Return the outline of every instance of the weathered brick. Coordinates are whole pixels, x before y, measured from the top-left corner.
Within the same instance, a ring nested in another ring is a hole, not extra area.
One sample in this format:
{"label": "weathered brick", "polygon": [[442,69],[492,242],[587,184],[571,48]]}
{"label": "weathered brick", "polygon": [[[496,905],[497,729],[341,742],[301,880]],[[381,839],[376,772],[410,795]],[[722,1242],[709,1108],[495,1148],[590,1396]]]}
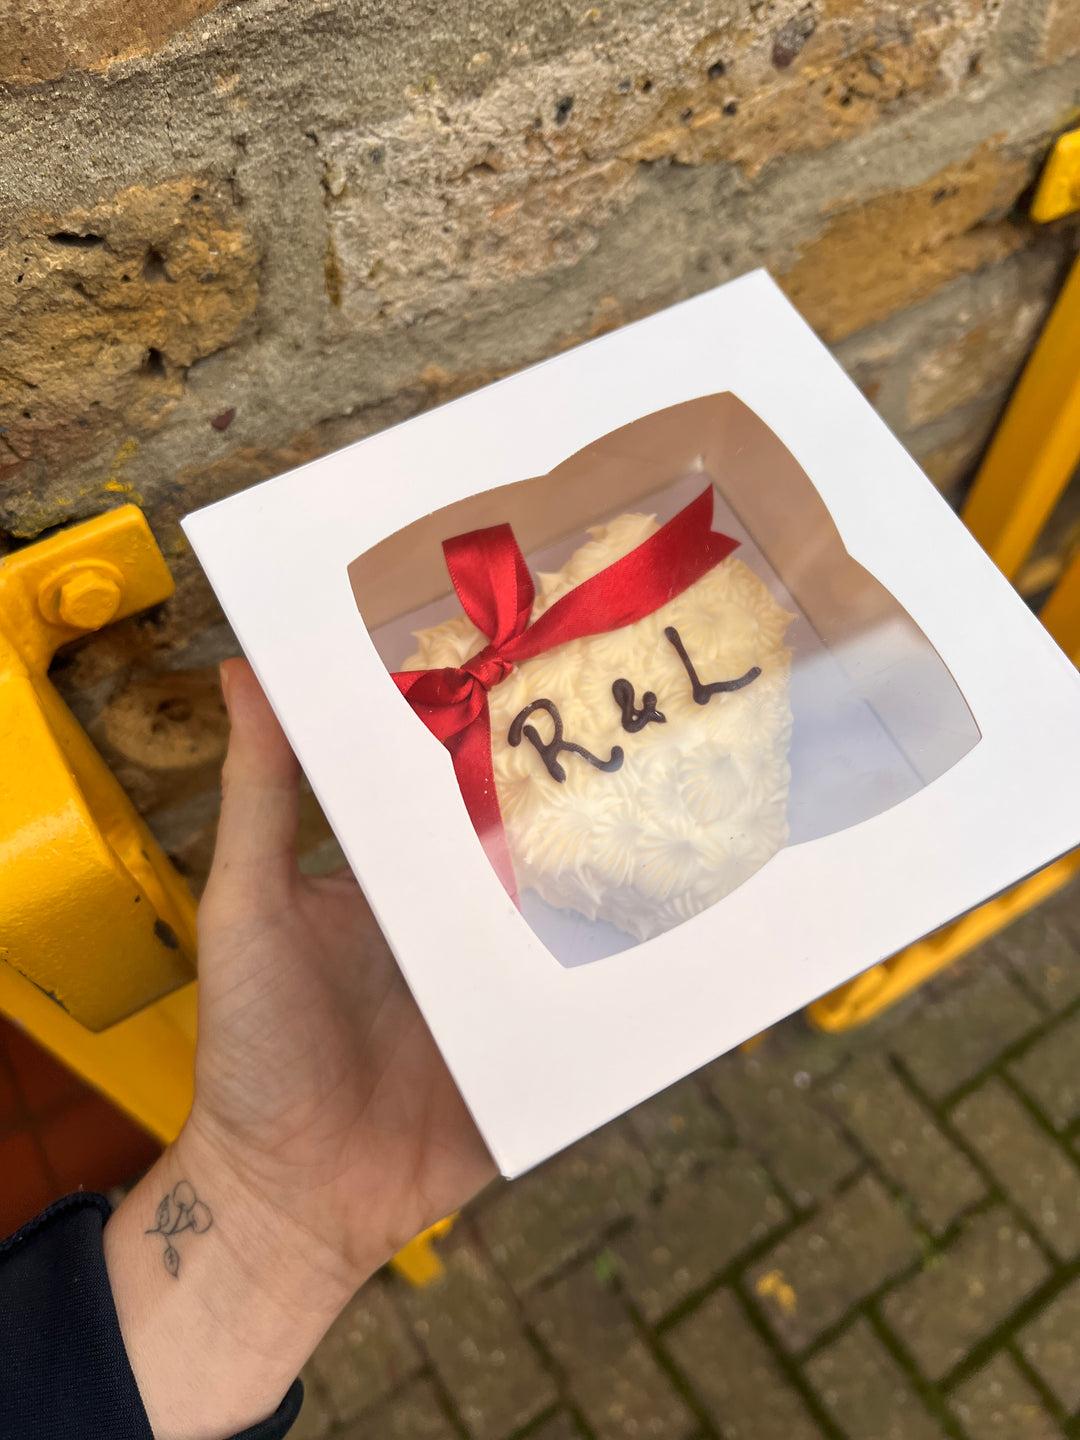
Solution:
{"label": "weathered brick", "polygon": [[609,1289],[586,1266],[546,1291],[530,1293],[525,1305],[542,1341],[568,1376],[569,1390],[599,1440],[613,1440],[650,1435],[660,1440],[677,1440],[693,1430],[692,1416],[637,1333],[626,1312]]}
{"label": "weathered brick", "polygon": [[313,1355],[310,1364],[324,1387],[332,1409],[338,1420],[349,1420],[381,1399],[406,1376],[420,1368],[421,1358],[409,1338],[390,1296],[387,1283],[377,1277],[361,1289],[334,1323]]}
{"label": "weathered brick", "polygon": [[740,1150],[726,1155],[702,1174],[690,1177],[671,1188],[659,1205],[643,1214],[614,1247],[627,1288],[647,1320],[654,1321],[707,1282],[749,1245],[765,1236],[788,1218],[787,1208],[775,1193],[766,1174],[747,1152]]}
{"label": "weathered brick", "polygon": [[[801,312],[826,340],[835,341],[922,299],[955,276],[969,273],[1014,251],[1022,241],[1022,233],[1002,218],[1030,178],[1028,164],[1003,154],[991,142],[984,142],[964,161],[948,165],[932,177],[908,189],[893,190],[869,201],[836,208],[819,239],[803,246],[797,263],[779,274],[779,283]],[[850,276],[859,273],[865,282],[852,286]]]}
{"label": "weathered brick", "polygon": [[924,1270],[900,1286],[882,1302],[882,1314],[930,1380],[940,1380],[964,1357],[971,1346],[986,1335],[1049,1276],[1049,1267],[1029,1234],[1016,1224],[1004,1208],[996,1207],[970,1221],[959,1238]]}
{"label": "weathered brick", "polygon": [[1019,1345],[1026,1360],[1040,1376],[1056,1397],[1065,1411],[1071,1414],[1080,1410],[1080,1280],[1076,1280],[1045,1307],[1019,1334]]}
{"label": "weathered brick", "polygon": [[1076,1062],[1080,1049],[1080,1012],[1059,1024],[1009,1067],[1011,1074],[1057,1128],[1063,1129],[1080,1115],[1080,1069]]}
{"label": "weathered brick", "polygon": [[890,1178],[912,1197],[924,1222],[933,1230],[943,1230],[961,1212],[985,1195],[985,1185],[966,1157],[944,1137],[932,1113],[914,1096],[883,1057],[867,1055],[858,1059],[831,1081],[826,1093],[849,1129]]}
{"label": "weathered brick", "polygon": [[813,1107],[806,1095],[810,1072],[774,1062],[768,1053],[732,1054],[711,1065],[705,1073],[712,1088],[734,1120],[742,1142],[760,1155],[797,1205],[806,1206],[830,1193],[836,1185],[856,1171],[861,1159],[832,1123]]}
{"label": "weathered brick", "polygon": [[1023,1211],[1050,1248],[1062,1259],[1070,1259],[1080,1251],[1080,1168],[1034,1121],[1029,1112],[1001,1080],[994,1077],[959,1103],[951,1115],[956,1126],[989,1167],[1003,1189]]}
{"label": "weathered brick", "polygon": [[154,804],[171,804],[206,791],[219,771],[228,741],[229,724],[216,666],[148,675],[119,691],[88,729],[119,775],[130,766],[136,767],[131,789],[141,800],[138,771],[166,771],[172,780],[167,789],[154,785]]}
{"label": "weathered brick", "polygon": [[967,329],[921,357],[909,380],[906,407],[908,424],[924,425],[973,400],[1004,391],[1013,384],[1048,309],[1045,295],[1024,299],[1003,294],[997,303],[972,319]]}
{"label": "weathered brick", "polygon": [[922,91],[938,74],[943,49],[958,46],[968,54],[982,28],[969,8],[944,5],[930,12],[915,5],[907,7],[904,23],[871,23],[874,12],[845,1],[815,10],[792,6],[748,11],[761,27],[754,39],[726,26],[705,45],[706,52],[739,56],[720,83],[691,69],[621,153],[646,161],[672,160],[686,166],[716,161],[740,164],[753,176],[774,157],[828,144],[869,129],[890,104]]}
{"label": "weathered brick", "polygon": [[706,1097],[699,1079],[692,1076],[665,1090],[630,1113],[629,1120],[653,1166],[658,1177],[667,1183],[673,1183],[696,1167],[722,1155],[729,1146],[732,1136],[729,1122]]}
{"label": "weathered brick", "polygon": [[958,1387],[949,1402],[972,1440],[1064,1440],[1063,1433],[1045,1408],[1038,1394],[1020,1372],[1013,1359],[1002,1351],[973,1376]]}
{"label": "weathered brick", "polygon": [[92,6],[77,6],[59,13],[41,0],[25,0],[18,12],[0,16],[0,76],[5,82],[25,85],[60,76],[75,67],[101,71],[123,60],[153,53],[196,18],[213,9],[222,0],[170,0],[167,5],[148,0],[97,0]]}
{"label": "weathered brick", "polygon": [[1067,912],[1063,905],[1038,907],[993,938],[990,948],[1004,957],[1051,1011],[1058,1011],[1080,995],[1080,946],[1076,933],[1067,922]]}
{"label": "weathered brick", "polygon": [[413,1382],[384,1402],[333,1433],[333,1440],[460,1440],[458,1433],[444,1409],[434,1388],[428,1380]]}
{"label": "weathered brick", "polygon": [[525,1289],[595,1242],[612,1222],[642,1206],[654,1179],[648,1162],[625,1120],[604,1128],[517,1181],[478,1210],[476,1219],[480,1231],[493,1256],[516,1290]]}
{"label": "weathered brick", "polygon": [[445,1265],[445,1275],[426,1287],[406,1290],[405,1306],[418,1338],[431,1359],[473,1440],[496,1440],[537,1416],[557,1400],[556,1389],[518,1323],[514,1296],[471,1242],[459,1235],[439,1251]]}
{"label": "weathered brick", "polygon": [[1045,26],[1041,57],[1045,62],[1058,63],[1080,52],[1080,14],[1074,0],[1051,0]]}
{"label": "weathered brick", "polygon": [[917,1238],[897,1204],[874,1176],[866,1175],[846,1191],[830,1199],[819,1212],[783,1240],[748,1272],[748,1281],[758,1303],[786,1348],[798,1351],[851,1308],[911,1264],[919,1254]]}
{"label": "weathered brick", "polygon": [[[726,12],[721,25],[707,6],[695,5],[677,25],[648,14],[627,15],[605,45],[600,34],[613,22],[596,9],[587,26],[553,64],[474,71],[472,85],[410,89],[409,103],[381,116],[376,128],[355,120],[348,105],[341,121],[320,128],[316,151],[323,166],[328,243],[326,299],[351,325],[376,326],[413,321],[439,305],[461,305],[519,277],[554,276],[586,258],[606,226],[614,227],[646,186],[649,166],[673,161],[689,169],[721,162],[755,175],[778,156],[816,149],[872,128],[894,102],[938,89],[961,55],[977,53],[979,25],[970,0],[947,0],[932,9],[908,2],[902,24],[881,24],[873,8],[845,6],[841,16],[824,9],[811,18],[812,41],[794,63],[775,63],[782,19],[746,8]],[[969,231],[986,213],[986,195],[1008,163],[988,144],[987,153],[942,171],[910,205],[893,207],[891,242],[903,230],[905,268],[941,284],[917,240],[941,250],[953,224]],[[882,235],[869,228],[856,255],[831,253],[818,266],[871,276],[885,264],[898,285],[904,266],[882,257]],[[993,237],[975,234],[967,248],[989,258]],[[852,309],[847,290],[832,283]],[[402,183],[421,174],[425,183]]]}
{"label": "weathered brick", "polygon": [[[17,368],[21,384],[0,390],[0,422],[5,440],[0,465],[15,455],[62,466],[104,444],[114,448],[117,475],[139,449],[131,430],[155,429],[183,396],[187,368],[230,343],[256,307],[258,254],[227,187],[192,176],[125,188],[89,208],[48,215],[35,212],[11,232],[0,258],[0,292],[18,298],[4,316],[6,364]],[[98,509],[109,503],[107,464],[103,469]],[[57,236],[90,237],[86,245],[56,243]],[[87,303],[71,303],[73,295],[85,297]],[[24,481],[17,490],[35,490]]]}
{"label": "weathered brick", "polygon": [[724,1440],[820,1440],[821,1433],[800,1396],[784,1376],[776,1360],[745,1315],[735,1295],[723,1289],[710,1296],[706,1302],[665,1336],[665,1345],[679,1370],[706,1408]]}
{"label": "weathered brick", "polygon": [[907,1377],[879,1339],[866,1319],[860,1317],[842,1336],[812,1358],[804,1369],[822,1402],[845,1433],[860,1440],[944,1440],[943,1428],[927,1409]]}
{"label": "weathered brick", "polygon": [[1000,398],[991,398],[989,402],[977,402],[952,412],[942,420],[902,437],[907,448],[936,487],[951,498],[956,487],[970,475],[998,424],[1003,406]]}
{"label": "weathered brick", "polygon": [[988,1065],[1003,1048],[1016,1042],[1042,1018],[1032,1002],[997,965],[980,963],[959,983],[951,985],[941,996],[917,1012],[911,1021],[892,1037],[891,1047],[923,1089],[935,1097],[943,1096],[969,1080]]}

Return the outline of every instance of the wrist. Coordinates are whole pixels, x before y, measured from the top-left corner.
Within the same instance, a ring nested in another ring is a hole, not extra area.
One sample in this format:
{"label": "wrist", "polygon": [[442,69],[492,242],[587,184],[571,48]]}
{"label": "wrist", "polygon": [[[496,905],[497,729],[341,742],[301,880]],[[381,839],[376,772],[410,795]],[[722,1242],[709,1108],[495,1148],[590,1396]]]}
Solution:
{"label": "wrist", "polygon": [[[201,1113],[196,1105],[171,1151],[180,1161],[212,1175],[238,1217],[232,1242],[238,1264],[258,1271],[258,1283],[276,1294],[280,1284],[287,1304],[293,1304],[296,1281],[301,1276],[307,1292],[326,1297],[328,1304],[343,1296],[342,1305],[390,1256],[369,1235],[357,1249],[331,1242],[330,1235],[338,1236],[341,1226],[317,1223],[316,1216],[323,1220],[318,1183],[303,1167],[283,1165],[249,1153],[234,1138]],[[259,1258],[263,1244],[272,1246],[284,1263],[276,1276]]]}
{"label": "wrist", "polygon": [[196,1126],[189,1125],[117,1209],[105,1228],[105,1258],[126,1350],[157,1440],[222,1440],[272,1414],[322,1335],[364,1278],[261,1194]]}

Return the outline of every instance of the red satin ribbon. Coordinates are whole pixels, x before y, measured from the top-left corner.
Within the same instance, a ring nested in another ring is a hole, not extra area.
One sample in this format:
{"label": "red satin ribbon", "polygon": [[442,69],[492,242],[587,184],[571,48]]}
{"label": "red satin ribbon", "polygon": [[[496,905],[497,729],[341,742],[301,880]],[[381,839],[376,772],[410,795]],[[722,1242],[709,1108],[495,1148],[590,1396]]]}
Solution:
{"label": "red satin ribbon", "polygon": [[516,885],[497,796],[493,770],[487,692],[509,675],[515,665],[566,642],[630,625],[651,614],[691,586],[734,550],[739,542],[711,529],[713,507],[711,487],[629,554],[568,592],[530,625],[535,588],[509,524],[474,531],[443,542],[448,572],[466,615],[491,643],[459,667],[393,673],[392,679],[421,720],[448,749],[470,819],[502,884],[517,903]]}

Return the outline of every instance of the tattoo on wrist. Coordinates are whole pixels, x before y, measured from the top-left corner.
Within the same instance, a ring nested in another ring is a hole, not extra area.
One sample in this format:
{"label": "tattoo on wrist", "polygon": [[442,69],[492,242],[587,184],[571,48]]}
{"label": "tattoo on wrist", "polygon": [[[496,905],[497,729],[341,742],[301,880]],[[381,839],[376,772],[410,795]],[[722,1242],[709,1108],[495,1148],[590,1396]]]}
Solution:
{"label": "tattoo on wrist", "polygon": [[212,1214],[204,1202],[198,1199],[191,1184],[185,1180],[179,1180],[170,1194],[166,1194],[160,1202],[156,1214],[156,1225],[144,1234],[160,1234],[166,1238],[166,1247],[163,1257],[165,1268],[171,1276],[178,1277],[181,1258],[170,1238],[187,1229],[202,1234],[213,1222]]}

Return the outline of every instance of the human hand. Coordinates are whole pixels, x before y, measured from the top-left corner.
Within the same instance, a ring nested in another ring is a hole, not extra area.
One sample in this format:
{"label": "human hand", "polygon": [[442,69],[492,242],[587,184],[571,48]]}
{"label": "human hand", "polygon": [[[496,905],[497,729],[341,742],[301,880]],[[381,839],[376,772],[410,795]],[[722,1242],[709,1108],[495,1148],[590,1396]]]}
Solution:
{"label": "human hand", "polygon": [[348,871],[320,880],[301,876],[296,858],[300,769],[247,662],[230,660],[221,668],[233,728],[223,780],[223,804],[214,863],[199,914],[199,1036],[191,1127],[219,1149],[223,1160],[289,1219],[318,1237],[358,1281],[420,1231],[463,1203],[495,1172],[492,1163],[354,877]]}
{"label": "human hand", "polygon": [[[353,1291],[413,1235],[457,1207],[494,1175],[494,1167],[354,878],[347,873],[316,880],[301,876],[295,857],[300,769],[246,661],[227,661],[221,673],[232,725],[215,859],[199,914],[199,1005],[194,1106],[181,1136],[108,1223],[106,1254],[126,1344],[158,1437],[224,1436],[272,1411],[295,1372]],[[207,1219],[187,1227],[166,1242],[178,1269],[166,1272],[156,1231],[146,1240],[161,1201],[178,1186]],[[184,1331],[183,1284],[214,1323],[177,1357],[176,1336]]]}

